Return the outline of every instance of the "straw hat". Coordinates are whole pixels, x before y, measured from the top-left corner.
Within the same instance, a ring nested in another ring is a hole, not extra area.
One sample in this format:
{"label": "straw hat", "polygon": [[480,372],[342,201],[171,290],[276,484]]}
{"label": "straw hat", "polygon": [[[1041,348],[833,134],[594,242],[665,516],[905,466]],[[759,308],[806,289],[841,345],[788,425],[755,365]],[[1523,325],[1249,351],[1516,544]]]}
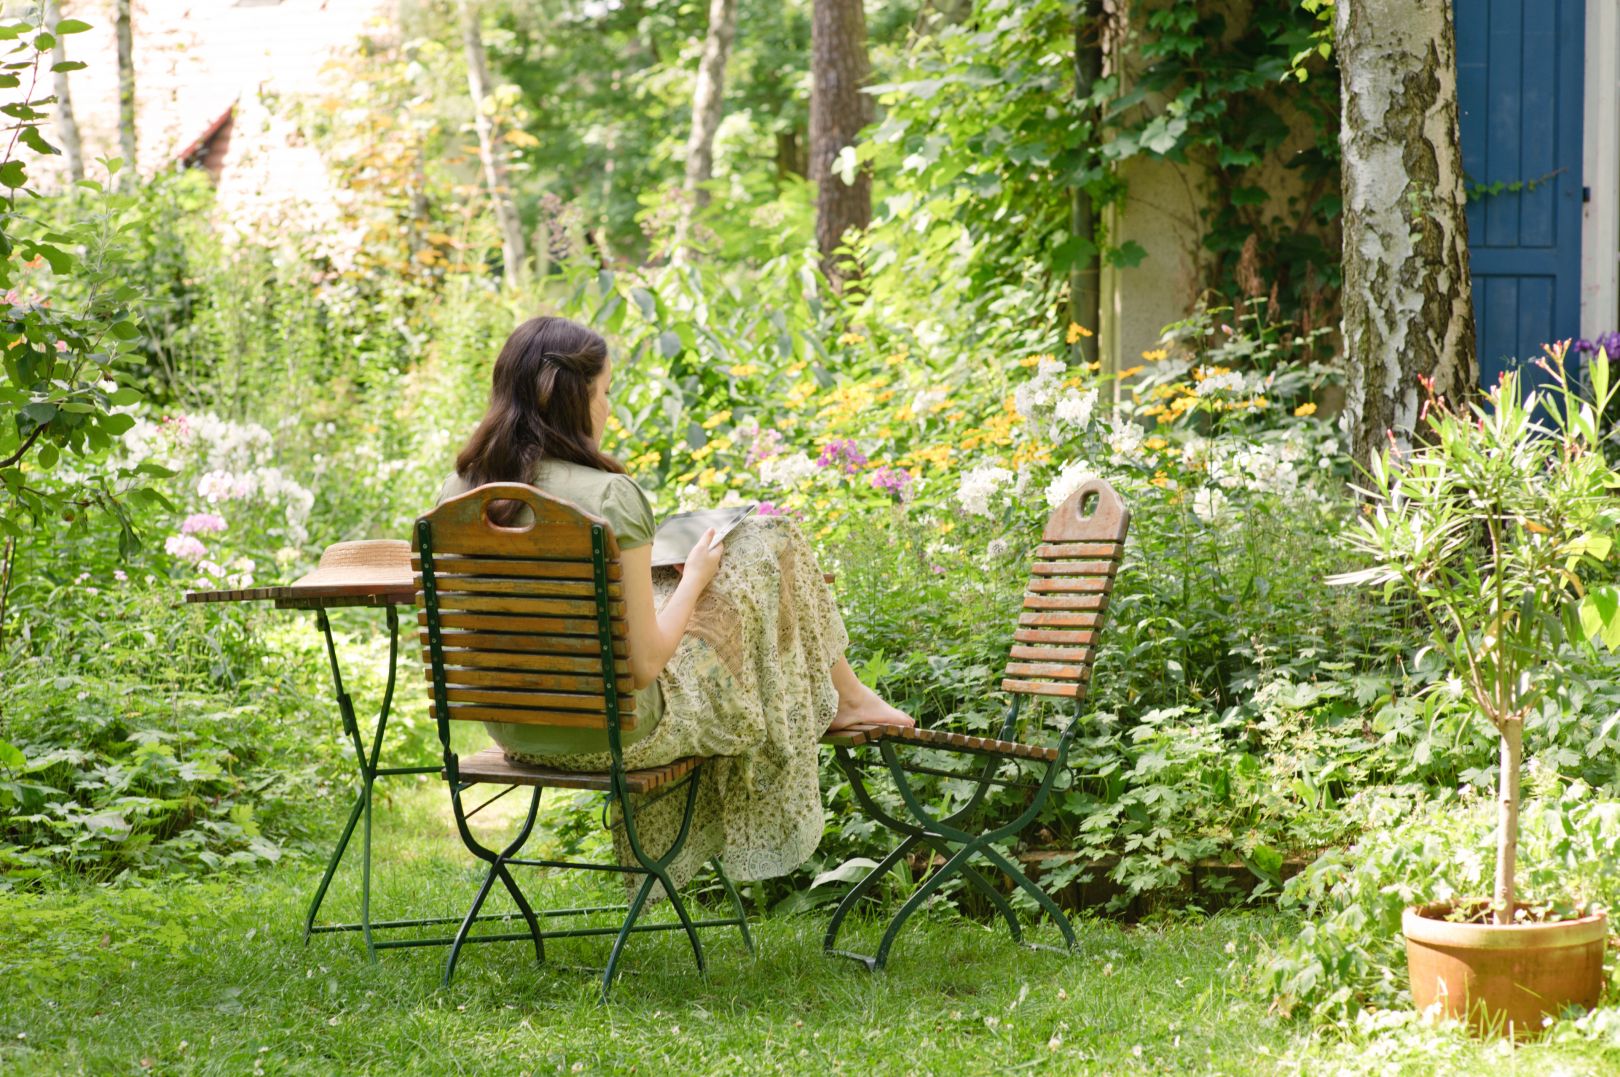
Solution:
{"label": "straw hat", "polygon": [[403,540],[384,539],[340,542],[327,547],[322,553],[317,569],[294,582],[288,589],[296,595],[306,596],[360,594],[396,589],[413,590],[410,542]]}

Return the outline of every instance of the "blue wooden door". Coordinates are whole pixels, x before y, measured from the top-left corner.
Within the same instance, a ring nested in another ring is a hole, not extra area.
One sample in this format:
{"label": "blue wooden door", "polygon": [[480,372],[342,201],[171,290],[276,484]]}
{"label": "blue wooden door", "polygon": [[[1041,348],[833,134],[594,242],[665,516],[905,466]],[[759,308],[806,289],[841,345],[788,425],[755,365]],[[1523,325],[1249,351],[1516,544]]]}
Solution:
{"label": "blue wooden door", "polygon": [[[1492,386],[1503,370],[1541,355],[1542,343],[1579,336],[1584,46],[1584,0],[1454,0],[1462,156],[1470,187],[1467,217],[1481,382]],[[1523,189],[1480,190],[1495,185],[1523,184]]]}

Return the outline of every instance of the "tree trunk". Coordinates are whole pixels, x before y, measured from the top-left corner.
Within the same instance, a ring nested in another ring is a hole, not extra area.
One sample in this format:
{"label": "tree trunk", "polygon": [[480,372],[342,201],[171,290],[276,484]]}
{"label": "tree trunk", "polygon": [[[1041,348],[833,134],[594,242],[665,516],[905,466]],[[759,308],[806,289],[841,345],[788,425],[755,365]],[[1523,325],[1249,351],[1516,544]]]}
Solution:
{"label": "tree trunk", "polygon": [[[1071,360],[1086,363],[1097,362],[1097,332],[1100,327],[1101,298],[1099,253],[1096,244],[1096,224],[1094,207],[1089,193],[1078,184],[1071,188],[1071,234],[1093,241],[1092,251],[1086,258],[1074,264],[1069,271],[1070,296],[1069,321],[1090,331],[1092,335],[1082,335],[1071,344]],[[1076,14],[1074,41],[1074,91],[1077,101],[1088,98],[1101,74],[1102,52],[1096,0],[1083,0]],[[1091,128],[1096,129],[1095,116]]]}
{"label": "tree trunk", "polygon": [[1523,721],[1509,719],[1500,729],[1499,813],[1493,919],[1496,924],[1511,924],[1516,898],[1515,874],[1519,823],[1520,779],[1522,748]]}
{"label": "tree trunk", "polygon": [[816,237],[824,271],[835,286],[854,272],[847,262],[835,264],[834,254],[849,229],[865,229],[871,219],[871,178],[866,168],[857,169],[848,184],[832,168],[843,148],[854,145],[858,132],[870,122],[870,98],[860,92],[869,75],[863,0],[813,0],[812,25],[809,178],[818,185]]}
{"label": "tree trunk", "polygon": [[119,91],[119,126],[121,154],[124,161],[121,184],[126,190],[132,186],[137,175],[137,153],[131,0],[116,0],[115,26]]}
{"label": "tree trunk", "polygon": [[474,107],[475,124],[483,173],[502,242],[504,280],[509,287],[515,287],[523,281],[525,262],[525,240],[507,181],[507,172],[498,143],[498,133],[491,105],[487,61],[481,34],[478,0],[458,0],[469,88]]}
{"label": "tree trunk", "polygon": [[1457,400],[1476,389],[1477,372],[1459,136],[1454,34],[1450,0],[1339,0],[1336,6],[1336,45],[1342,80],[1343,333],[1347,362],[1346,419],[1356,463],[1364,465],[1391,440],[1405,448],[1417,424],[1421,400],[1419,376],[1433,377],[1435,391]]}
{"label": "tree trunk", "polygon": [[[75,183],[85,178],[81,140],[71,100],[68,71],[53,71],[54,92],[57,102],[55,118],[57,135],[60,140],[70,180]],[[61,17],[58,0],[47,0],[45,10],[46,27],[55,35],[55,29]],[[52,67],[66,62],[65,40],[57,34],[52,54]]]}
{"label": "tree trunk", "polygon": [[723,114],[723,97],[725,69],[734,37],[737,14],[737,0],[710,0],[708,27],[693,94],[692,127],[687,147],[683,189],[686,195],[675,240],[675,253],[678,258],[688,242],[693,217],[708,204],[709,194],[705,186],[712,176],[714,138]]}

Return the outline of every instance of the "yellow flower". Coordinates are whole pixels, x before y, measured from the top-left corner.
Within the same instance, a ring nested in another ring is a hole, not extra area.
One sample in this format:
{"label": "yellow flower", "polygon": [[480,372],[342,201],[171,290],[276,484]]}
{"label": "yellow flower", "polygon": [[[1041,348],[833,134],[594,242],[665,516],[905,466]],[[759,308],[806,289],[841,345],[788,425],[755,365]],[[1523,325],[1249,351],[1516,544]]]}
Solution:
{"label": "yellow flower", "polygon": [[729,374],[734,377],[747,377],[758,373],[760,368],[756,364],[750,362],[734,365],[727,370]]}
{"label": "yellow flower", "polygon": [[1153,362],[1162,361],[1168,358],[1168,350],[1163,347],[1158,349],[1146,350],[1141,353],[1141,358]]}
{"label": "yellow flower", "polygon": [[1098,372],[1101,368],[1101,361],[1094,361],[1089,363],[1085,364],[1085,369],[1090,372]]}
{"label": "yellow flower", "polygon": [[1120,372],[1118,377],[1123,378],[1127,378],[1132,377],[1142,372],[1145,367],[1138,365],[1129,368]]}
{"label": "yellow flower", "polygon": [[1162,488],[1168,486],[1170,480],[1164,471],[1157,471],[1150,481],[1152,485]]}
{"label": "yellow flower", "polygon": [[[959,410],[955,410],[946,415],[947,421],[954,422],[958,422],[966,419],[966,412]],[[937,408],[933,410],[939,410]]]}
{"label": "yellow flower", "polygon": [[807,361],[800,360],[788,365],[785,369],[786,373],[792,375],[797,374],[807,368]]}
{"label": "yellow flower", "polygon": [[1080,324],[1071,322],[1068,328],[1066,342],[1071,345],[1083,338],[1090,338],[1094,336],[1093,332]]}
{"label": "yellow flower", "polygon": [[909,402],[902,405],[895,415],[896,421],[903,422],[908,422],[916,417]]}
{"label": "yellow flower", "polygon": [[863,342],[865,338],[862,334],[852,331],[847,331],[838,338],[838,343],[842,345],[854,345]]}
{"label": "yellow flower", "polygon": [[703,470],[699,475],[697,479],[698,485],[704,487],[711,486],[720,476],[720,472],[716,469],[711,467]]}
{"label": "yellow flower", "polygon": [[1317,410],[1317,404],[1314,402],[1306,402],[1295,409],[1293,413],[1296,417],[1307,417],[1315,414]]}
{"label": "yellow flower", "polygon": [[731,409],[726,409],[708,418],[701,423],[702,428],[706,430],[710,430],[724,423],[730,419],[733,413]]}
{"label": "yellow flower", "polygon": [[1027,368],[1038,365],[1040,357],[1032,355],[1019,360],[1018,366]]}
{"label": "yellow flower", "polygon": [[816,498],[813,503],[813,507],[819,510],[823,510],[827,509],[830,503],[829,498]]}
{"label": "yellow flower", "polygon": [[1167,448],[1169,443],[1164,437],[1155,435],[1144,440],[1143,446],[1152,451],[1158,451]]}

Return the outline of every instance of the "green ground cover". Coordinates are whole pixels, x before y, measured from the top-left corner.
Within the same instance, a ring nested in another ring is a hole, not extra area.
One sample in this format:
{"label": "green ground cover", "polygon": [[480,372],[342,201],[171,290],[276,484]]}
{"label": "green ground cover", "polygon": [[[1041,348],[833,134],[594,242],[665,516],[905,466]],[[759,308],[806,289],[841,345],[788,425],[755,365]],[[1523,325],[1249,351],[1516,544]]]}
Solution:
{"label": "green ground cover", "polygon": [[[909,929],[888,972],[875,976],[819,953],[823,915],[768,917],[756,923],[757,957],[747,957],[734,934],[709,934],[710,975],[695,977],[682,939],[672,935],[640,936],[632,944],[611,1006],[596,1003],[596,977],[607,947],[600,939],[555,941],[540,967],[525,943],[470,948],[451,990],[439,988],[443,949],[393,951],[371,966],[356,937],[319,937],[307,949],[299,942],[302,906],[318,875],[314,860],[299,857],[267,870],[156,886],[0,894],[0,969],[9,985],[0,1012],[0,1070],[16,1073],[738,1072],[974,1073],[979,1072],[1399,1072],[1604,1073],[1620,1064],[1620,1048],[1571,1039],[1510,1050],[1391,1016],[1329,1038],[1273,1016],[1249,980],[1259,954],[1295,931],[1295,921],[1266,912],[1132,924],[1089,920],[1080,925],[1081,950],[1072,956],[1017,949],[1000,932],[937,909]],[[469,897],[477,875],[450,831],[441,788],[427,783],[394,796],[378,834],[383,858],[377,901],[380,913],[451,914]],[[553,906],[591,896],[562,876],[531,877],[531,891]],[[352,872],[333,891],[338,914],[355,907]],[[869,920],[856,930],[869,941],[878,925]]]}

